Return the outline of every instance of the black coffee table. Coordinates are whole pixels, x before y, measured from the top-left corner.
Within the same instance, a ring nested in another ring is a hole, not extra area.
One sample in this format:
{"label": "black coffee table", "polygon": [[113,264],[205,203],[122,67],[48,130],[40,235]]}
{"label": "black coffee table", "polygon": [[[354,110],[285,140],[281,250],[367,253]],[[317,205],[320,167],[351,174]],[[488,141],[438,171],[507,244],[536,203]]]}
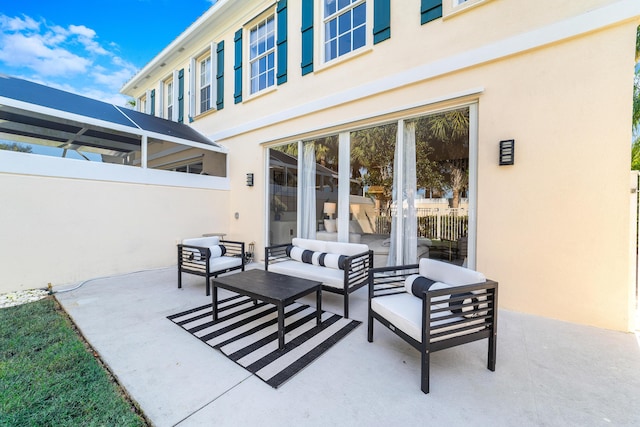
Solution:
{"label": "black coffee table", "polygon": [[316,291],[317,324],[321,324],[321,301],[322,283],[262,270],[251,270],[222,277],[215,278],[212,283],[212,299],[213,321],[218,321],[217,288],[221,288],[265,302],[276,305],[278,313],[278,337],[279,349],[284,349],[285,345],[284,340],[285,331],[284,322],[284,308],[299,298]]}

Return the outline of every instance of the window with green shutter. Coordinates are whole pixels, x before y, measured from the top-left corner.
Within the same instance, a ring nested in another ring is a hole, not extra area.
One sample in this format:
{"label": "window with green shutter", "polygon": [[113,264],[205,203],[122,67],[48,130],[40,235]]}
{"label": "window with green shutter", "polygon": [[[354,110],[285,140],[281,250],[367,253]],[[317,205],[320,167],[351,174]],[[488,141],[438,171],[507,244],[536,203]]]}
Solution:
{"label": "window with green shutter", "polygon": [[242,82],[243,78],[242,73],[242,36],[243,30],[239,29],[235,34],[234,39],[235,54],[234,71],[234,76],[235,80],[234,85],[234,101],[236,104],[242,102]]}
{"label": "window with green shutter", "polygon": [[374,20],[373,31],[374,45],[388,39],[391,37],[390,26],[390,0],[374,0]]}
{"label": "window with green shutter", "polygon": [[301,28],[302,48],[302,57],[301,66],[303,75],[313,72],[314,42],[314,33],[313,29],[314,13],[314,0],[302,0],[302,24]]}
{"label": "window with green shutter", "polygon": [[421,24],[425,24],[436,19],[442,17],[442,0],[421,0]]}
{"label": "window with green shutter", "polygon": [[287,48],[287,27],[288,23],[287,14],[287,0],[279,0],[277,4],[277,85],[284,84],[287,80],[287,63],[288,59]]}
{"label": "window with green shutter", "polygon": [[155,89],[152,89],[150,93],[150,114],[154,116],[155,116]]}
{"label": "window with green shutter", "polygon": [[224,108],[224,41],[220,41],[217,45],[216,50],[217,63],[216,76],[216,107],[219,111]]}

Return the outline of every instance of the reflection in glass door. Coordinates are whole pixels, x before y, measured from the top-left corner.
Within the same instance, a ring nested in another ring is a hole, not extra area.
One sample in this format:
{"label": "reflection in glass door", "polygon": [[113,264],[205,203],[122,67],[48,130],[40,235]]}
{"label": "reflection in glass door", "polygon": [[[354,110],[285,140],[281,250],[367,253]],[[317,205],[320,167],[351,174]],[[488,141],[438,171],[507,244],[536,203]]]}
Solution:
{"label": "reflection in glass door", "polygon": [[271,244],[287,243],[297,236],[330,241],[347,241],[367,244],[374,253],[374,266],[416,262],[421,258],[432,258],[473,268],[475,264],[475,216],[477,128],[477,104],[398,121],[391,123],[291,144],[270,149],[269,228]]}

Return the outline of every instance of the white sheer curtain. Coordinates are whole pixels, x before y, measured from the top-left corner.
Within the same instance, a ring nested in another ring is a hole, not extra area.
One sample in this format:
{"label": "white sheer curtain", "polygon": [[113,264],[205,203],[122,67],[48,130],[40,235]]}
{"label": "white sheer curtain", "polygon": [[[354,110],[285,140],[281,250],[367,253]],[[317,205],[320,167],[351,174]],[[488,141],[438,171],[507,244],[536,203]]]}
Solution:
{"label": "white sheer curtain", "polygon": [[391,227],[390,244],[387,266],[413,264],[417,262],[417,222],[415,206],[416,184],[416,156],[415,133],[415,122],[405,122],[401,119],[398,124],[397,136],[394,159],[392,223]]}
{"label": "white sheer curtain", "polygon": [[302,170],[300,174],[300,181],[301,193],[299,210],[300,216],[300,237],[304,238],[315,239],[316,235],[316,170],[315,147],[314,142],[306,142],[303,144],[302,165]]}

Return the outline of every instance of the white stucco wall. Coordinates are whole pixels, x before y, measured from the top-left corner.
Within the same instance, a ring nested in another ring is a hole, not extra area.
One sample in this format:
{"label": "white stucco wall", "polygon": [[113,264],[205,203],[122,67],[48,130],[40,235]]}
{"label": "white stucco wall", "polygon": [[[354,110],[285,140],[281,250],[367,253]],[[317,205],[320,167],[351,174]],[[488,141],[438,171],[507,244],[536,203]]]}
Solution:
{"label": "white stucco wall", "polygon": [[145,184],[135,184],[84,179],[63,178],[7,173],[0,173],[0,258],[2,267],[0,293],[33,288],[45,288],[49,282],[54,286],[73,284],[92,278],[176,265],[176,240],[211,232],[229,232],[229,210],[220,208],[229,205],[228,191]]}

